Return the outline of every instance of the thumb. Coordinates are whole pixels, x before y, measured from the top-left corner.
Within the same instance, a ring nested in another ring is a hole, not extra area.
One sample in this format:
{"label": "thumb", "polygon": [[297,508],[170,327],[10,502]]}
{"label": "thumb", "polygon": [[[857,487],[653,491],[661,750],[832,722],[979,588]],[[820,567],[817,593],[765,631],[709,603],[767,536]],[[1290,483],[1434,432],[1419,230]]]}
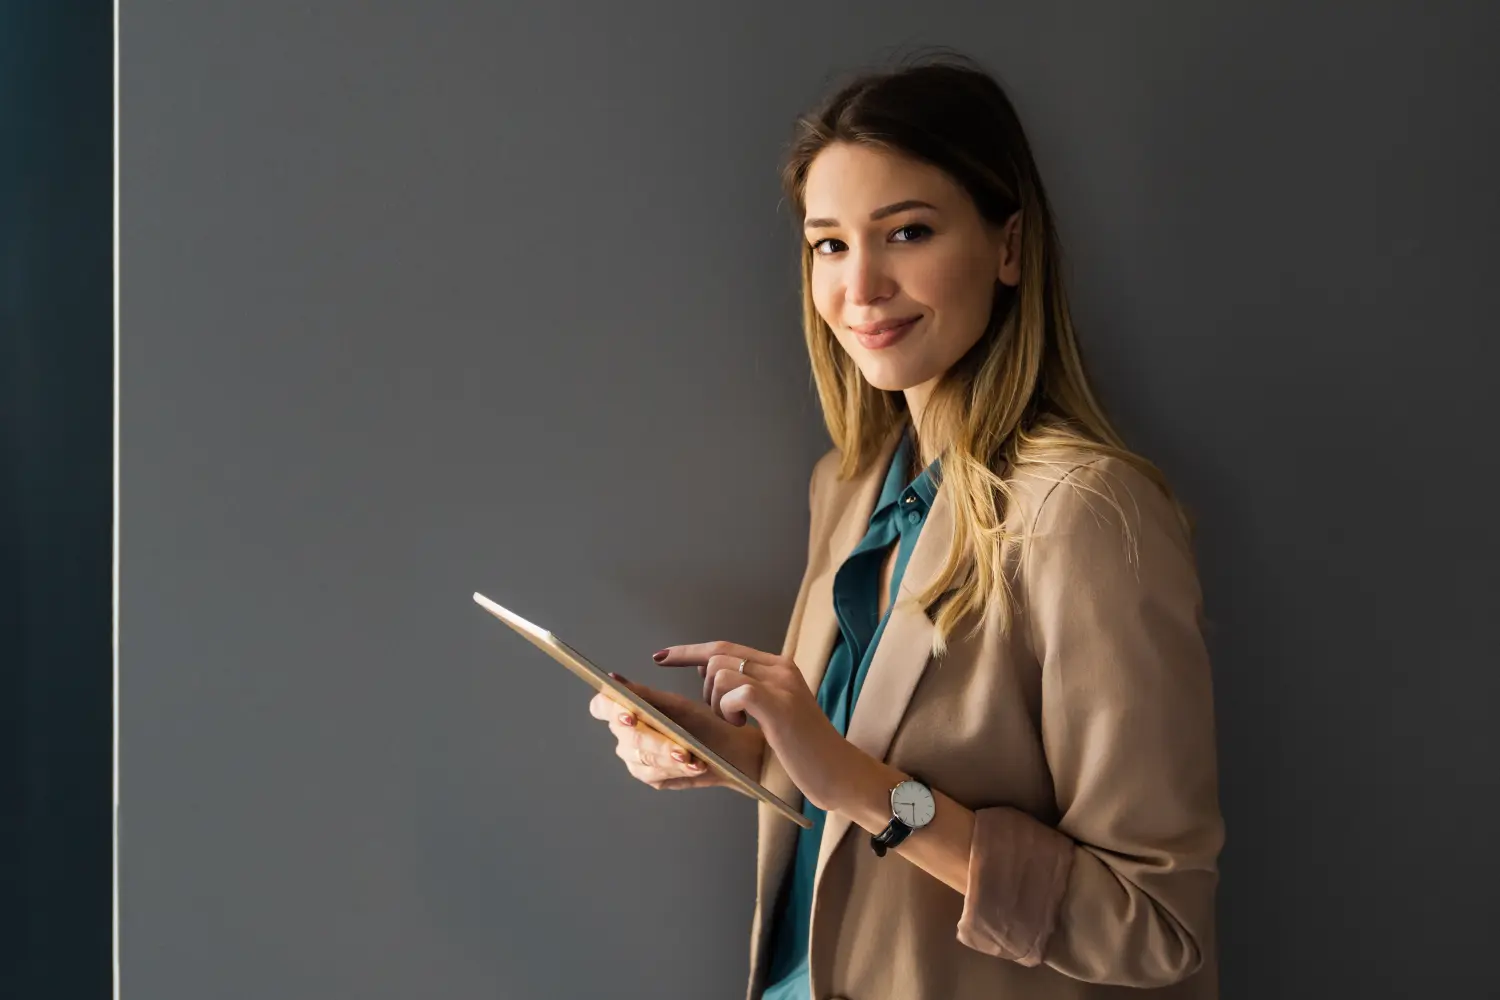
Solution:
{"label": "thumb", "polygon": [[731,724],[737,726],[745,725],[747,716],[754,718],[759,722],[758,695],[754,684],[746,683],[734,687],[719,700],[719,710],[724,719]]}

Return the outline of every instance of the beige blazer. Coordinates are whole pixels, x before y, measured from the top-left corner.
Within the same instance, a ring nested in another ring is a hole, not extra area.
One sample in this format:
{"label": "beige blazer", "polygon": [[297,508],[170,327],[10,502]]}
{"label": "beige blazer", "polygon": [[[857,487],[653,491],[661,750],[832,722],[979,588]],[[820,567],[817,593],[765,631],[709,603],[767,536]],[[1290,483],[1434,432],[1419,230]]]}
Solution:
{"label": "beige blazer", "polygon": [[[1219,809],[1210,671],[1201,629],[1199,584],[1190,547],[1166,498],[1144,477],[1120,460],[1085,458],[1044,474],[1010,475],[1020,500],[1008,514],[1010,529],[1036,532],[1024,564],[1010,566],[1018,610],[1008,637],[991,617],[971,640],[964,621],[941,660],[929,657],[933,625],[913,604],[897,603],[874,655],[847,731],[849,741],[977,811],[967,892],[962,895],[894,852],[877,858],[864,831],[836,812],[827,817],[816,870],[810,952],[812,997],[857,1000],[1075,1000],[1141,996],[1201,999],[1217,997],[1213,903],[1224,828]],[[809,558],[783,645],[817,691],[838,630],[831,598],[833,575],[863,535],[899,434],[895,431],[876,462],[850,482],[836,480],[838,454],[830,450],[811,474]],[[770,924],[799,828],[761,805],[748,998],[756,1000],[764,986]],[[941,568],[954,529],[950,496],[940,487],[901,583],[902,598],[919,593]],[[802,798],[773,753],[767,753],[760,781],[796,806]],[[1113,492],[1127,514],[1122,520],[1090,490]]]}

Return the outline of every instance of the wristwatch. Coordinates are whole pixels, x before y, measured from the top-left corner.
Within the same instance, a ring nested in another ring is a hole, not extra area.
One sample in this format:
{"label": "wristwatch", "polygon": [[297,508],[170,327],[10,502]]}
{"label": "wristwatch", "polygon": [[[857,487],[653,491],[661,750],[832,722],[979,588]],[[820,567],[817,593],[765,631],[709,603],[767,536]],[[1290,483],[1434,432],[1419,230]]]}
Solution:
{"label": "wristwatch", "polygon": [[877,855],[883,857],[888,849],[896,847],[914,831],[930,823],[935,813],[935,800],[929,788],[918,780],[908,779],[900,782],[891,790],[890,797],[892,812],[890,823],[882,832],[871,836],[871,847]]}

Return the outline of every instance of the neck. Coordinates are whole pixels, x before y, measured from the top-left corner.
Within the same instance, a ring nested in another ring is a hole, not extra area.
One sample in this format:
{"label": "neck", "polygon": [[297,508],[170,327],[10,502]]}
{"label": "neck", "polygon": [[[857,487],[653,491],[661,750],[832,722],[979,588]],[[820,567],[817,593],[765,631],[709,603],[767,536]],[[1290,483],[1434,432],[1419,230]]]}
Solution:
{"label": "neck", "polygon": [[913,428],[913,437],[916,444],[914,459],[919,470],[927,467],[936,457],[941,448],[940,443],[924,439],[920,432],[922,417],[931,394],[939,379],[935,378],[924,383],[908,388],[903,391]]}

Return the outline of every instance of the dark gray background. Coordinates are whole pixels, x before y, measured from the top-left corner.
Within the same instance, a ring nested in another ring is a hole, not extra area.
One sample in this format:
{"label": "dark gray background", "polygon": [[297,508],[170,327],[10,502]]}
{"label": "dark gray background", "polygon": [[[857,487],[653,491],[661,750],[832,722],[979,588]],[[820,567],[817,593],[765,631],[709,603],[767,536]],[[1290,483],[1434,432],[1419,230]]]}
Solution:
{"label": "dark gray background", "polygon": [[690,690],[647,659],[659,645],[722,637],[775,648],[803,565],[808,468],[825,447],[797,327],[794,238],[775,172],[790,120],[842,71],[929,43],[958,45],[1000,73],[1028,125],[1069,246],[1078,319],[1101,391],[1133,444],[1161,463],[1196,514],[1217,678],[1227,845],[1221,903],[1225,997],[1491,995],[1495,931],[1496,657],[1489,639],[1496,600],[1492,357],[1499,76],[1492,4],[1210,3],[733,4],[133,3],[122,17],[122,949],[126,1000],[264,997],[735,997],[741,992],[753,890],[753,806],[733,793],[656,794],[628,780],[582,686],[469,603],[475,588],[515,607],[629,677]]}

